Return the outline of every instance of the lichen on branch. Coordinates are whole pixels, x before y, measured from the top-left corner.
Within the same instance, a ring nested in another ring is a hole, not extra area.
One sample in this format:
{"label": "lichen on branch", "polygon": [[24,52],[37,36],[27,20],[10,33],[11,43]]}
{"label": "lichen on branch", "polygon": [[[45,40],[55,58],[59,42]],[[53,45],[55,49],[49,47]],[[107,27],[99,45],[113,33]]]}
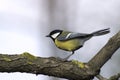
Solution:
{"label": "lichen on branch", "polygon": [[[36,75],[41,74],[51,76],[62,78],[65,78],[71,80],[90,80],[94,78],[95,76],[99,75],[99,73],[102,66],[110,59],[117,49],[119,49],[120,45],[120,30],[118,33],[111,38],[110,39],[106,45],[87,63],[83,63],[78,61],[73,60],[71,61],[63,61],[54,57],[52,57],[44,58],[35,56],[27,52],[25,52],[19,55],[12,55],[4,54],[0,54],[0,72],[22,72],[36,74]],[[114,76],[106,80],[119,79],[120,75],[119,74],[115,76]],[[99,77],[101,76],[97,76]],[[106,79],[105,77],[104,79]]]}

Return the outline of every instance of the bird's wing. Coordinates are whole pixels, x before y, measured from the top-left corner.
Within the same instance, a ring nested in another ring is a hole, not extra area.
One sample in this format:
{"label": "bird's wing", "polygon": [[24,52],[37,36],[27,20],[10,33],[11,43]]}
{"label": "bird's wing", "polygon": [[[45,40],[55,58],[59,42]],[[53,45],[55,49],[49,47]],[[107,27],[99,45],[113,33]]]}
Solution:
{"label": "bird's wing", "polygon": [[57,37],[58,40],[63,41],[64,41],[77,38],[80,39],[82,39],[87,38],[92,36],[89,34],[79,33],[67,32],[63,32],[65,33],[61,33],[64,35],[59,35],[61,36]]}

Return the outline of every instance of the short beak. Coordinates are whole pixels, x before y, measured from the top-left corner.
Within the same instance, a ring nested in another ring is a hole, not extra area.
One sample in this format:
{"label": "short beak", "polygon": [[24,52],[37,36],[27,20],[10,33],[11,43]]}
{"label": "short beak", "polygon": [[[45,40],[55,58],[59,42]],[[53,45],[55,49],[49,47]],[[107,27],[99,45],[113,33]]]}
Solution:
{"label": "short beak", "polygon": [[46,37],[50,37],[50,35],[46,35]]}

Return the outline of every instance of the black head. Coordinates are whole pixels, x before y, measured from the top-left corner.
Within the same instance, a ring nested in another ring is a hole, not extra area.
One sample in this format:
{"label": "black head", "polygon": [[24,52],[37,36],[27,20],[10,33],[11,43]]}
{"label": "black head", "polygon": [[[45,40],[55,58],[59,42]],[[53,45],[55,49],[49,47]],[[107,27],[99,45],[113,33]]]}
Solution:
{"label": "black head", "polygon": [[53,39],[57,38],[62,32],[64,30],[54,30],[50,32],[49,35],[45,36],[48,37],[49,37]]}

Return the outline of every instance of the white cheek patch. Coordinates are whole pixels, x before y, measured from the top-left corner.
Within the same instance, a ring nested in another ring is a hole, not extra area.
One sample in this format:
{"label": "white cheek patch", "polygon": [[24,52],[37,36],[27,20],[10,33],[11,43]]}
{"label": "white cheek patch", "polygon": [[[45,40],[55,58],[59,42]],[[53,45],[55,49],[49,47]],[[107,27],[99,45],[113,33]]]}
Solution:
{"label": "white cheek patch", "polygon": [[57,33],[56,33],[52,35],[51,34],[52,38],[56,38],[60,33],[61,32]]}

